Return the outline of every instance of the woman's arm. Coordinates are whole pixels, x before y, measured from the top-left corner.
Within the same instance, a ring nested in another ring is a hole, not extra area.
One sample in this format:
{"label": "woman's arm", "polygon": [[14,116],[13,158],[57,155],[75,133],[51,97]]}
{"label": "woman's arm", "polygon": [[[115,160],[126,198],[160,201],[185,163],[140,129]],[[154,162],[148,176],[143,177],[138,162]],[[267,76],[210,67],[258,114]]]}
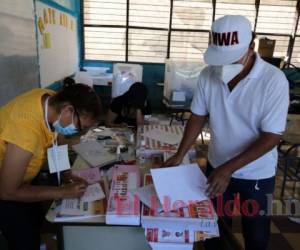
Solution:
{"label": "woman's arm", "polygon": [[136,121],[137,125],[141,125],[145,124],[144,116],[141,109],[137,109],[136,112]]}
{"label": "woman's arm", "polygon": [[71,198],[80,197],[84,193],[86,186],[81,183],[72,184],[61,187],[43,186],[35,186],[28,184],[23,184],[23,179],[28,165],[32,157],[32,153],[21,148],[15,145],[16,144],[7,143],[6,151],[0,172],[0,200],[6,200],[28,202],[32,202],[46,200],[64,198]]}
{"label": "woman's arm", "polygon": [[123,123],[119,124],[115,123],[116,117],[117,119],[118,114],[113,112],[110,108],[108,111],[108,113],[106,119],[106,126],[109,127],[124,127],[124,124]]}

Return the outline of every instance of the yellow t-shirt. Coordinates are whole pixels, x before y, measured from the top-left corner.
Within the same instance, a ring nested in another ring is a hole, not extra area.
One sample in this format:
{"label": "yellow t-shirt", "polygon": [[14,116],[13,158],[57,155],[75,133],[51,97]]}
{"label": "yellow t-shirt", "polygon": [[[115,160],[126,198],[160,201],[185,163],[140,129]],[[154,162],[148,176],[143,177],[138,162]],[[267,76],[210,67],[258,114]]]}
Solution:
{"label": "yellow t-shirt", "polygon": [[45,121],[43,108],[41,100],[44,94],[54,95],[55,92],[45,89],[34,89],[15,98],[4,106],[0,108],[0,168],[1,168],[6,150],[6,143],[8,142],[16,145],[23,149],[32,153],[32,157],[27,167],[23,181],[25,183],[30,183],[38,174],[45,160],[46,156],[47,148],[51,146],[54,138],[54,133],[47,128]]}

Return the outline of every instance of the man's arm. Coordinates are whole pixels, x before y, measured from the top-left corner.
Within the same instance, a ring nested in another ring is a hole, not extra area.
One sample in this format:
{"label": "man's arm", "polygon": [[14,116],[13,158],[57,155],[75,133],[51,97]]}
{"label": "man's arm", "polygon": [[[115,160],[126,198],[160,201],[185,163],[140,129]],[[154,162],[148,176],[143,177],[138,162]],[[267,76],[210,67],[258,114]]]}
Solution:
{"label": "man's arm", "polygon": [[207,118],[206,116],[201,116],[194,114],[193,113],[187,123],[180,145],[176,154],[167,160],[164,164],[164,166],[172,166],[179,165],[182,161],[185,155],[197,138],[199,134],[200,134],[205,123]]}
{"label": "man's arm", "polygon": [[217,168],[212,172],[208,178],[208,185],[207,194],[211,197],[215,197],[219,193],[223,193],[226,189],[230,180],[232,174],[237,170],[243,167],[259,158],[271,150],[277,145],[278,145],[280,141],[281,135],[272,133],[262,132],[259,138],[250,145],[245,151],[233,158]]}

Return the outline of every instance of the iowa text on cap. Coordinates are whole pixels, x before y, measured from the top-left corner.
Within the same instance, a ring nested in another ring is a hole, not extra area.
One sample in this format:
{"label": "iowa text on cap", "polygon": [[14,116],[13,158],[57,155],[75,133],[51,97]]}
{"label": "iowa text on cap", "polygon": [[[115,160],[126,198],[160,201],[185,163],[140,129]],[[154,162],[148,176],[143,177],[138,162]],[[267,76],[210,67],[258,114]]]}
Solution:
{"label": "iowa text on cap", "polygon": [[213,44],[215,44],[217,46],[226,46],[239,44],[238,36],[238,32],[236,31],[232,31],[234,32],[228,32],[222,33],[212,32]]}

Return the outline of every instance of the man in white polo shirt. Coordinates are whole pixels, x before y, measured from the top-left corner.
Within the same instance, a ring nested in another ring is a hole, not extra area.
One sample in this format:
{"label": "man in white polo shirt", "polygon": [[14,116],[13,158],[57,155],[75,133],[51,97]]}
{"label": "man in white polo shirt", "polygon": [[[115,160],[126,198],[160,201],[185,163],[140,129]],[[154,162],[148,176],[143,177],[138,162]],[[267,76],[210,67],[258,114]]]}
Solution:
{"label": "man in white polo shirt", "polygon": [[[278,69],[264,61],[254,51],[254,45],[250,22],[244,16],[232,16],[228,15],[217,20],[212,24],[211,42],[204,56],[204,61],[209,65],[202,71],[198,81],[197,89],[191,107],[192,115],[187,124],[184,135],[177,153],[164,164],[168,166],[180,164],[185,154],[194,142],[201,131],[208,116],[211,135],[211,139],[209,147],[207,172],[208,180],[207,194],[212,198],[222,195],[224,208],[216,207],[217,212],[222,213],[226,222],[231,225],[230,213],[224,210],[226,202],[233,200],[236,193],[240,194],[242,213],[242,227],[246,250],[263,250],[267,249],[270,227],[270,218],[265,215],[268,203],[267,194],[273,194],[277,161],[277,151],[276,147],[285,128],[289,101],[289,92],[287,80],[282,72]],[[213,249],[222,249],[222,246],[213,245]],[[207,250],[211,242],[207,240]],[[249,205],[249,200],[255,201]]]}

